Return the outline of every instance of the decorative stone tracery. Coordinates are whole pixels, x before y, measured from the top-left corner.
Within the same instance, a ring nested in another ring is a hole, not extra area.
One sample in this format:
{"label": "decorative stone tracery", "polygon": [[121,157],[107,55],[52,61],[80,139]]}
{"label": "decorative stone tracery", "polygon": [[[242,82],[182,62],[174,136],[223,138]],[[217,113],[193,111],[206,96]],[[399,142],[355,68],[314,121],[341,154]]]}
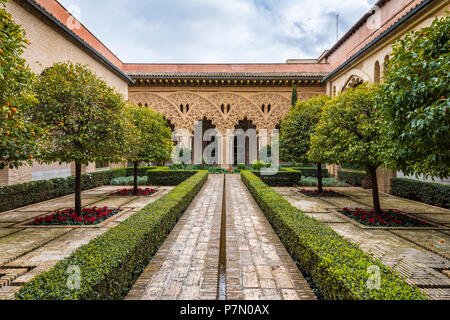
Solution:
{"label": "decorative stone tracery", "polygon": [[[244,118],[251,120],[258,130],[265,129],[270,130],[275,128],[289,111],[290,107],[290,100],[277,93],[260,93],[253,95],[248,98],[235,93],[216,93],[211,95],[188,92],[177,92],[170,95],[166,98],[154,93],[142,93],[130,94],[130,100],[138,104],[150,106],[156,111],[164,115],[173,125],[177,129],[186,129],[192,133],[194,129],[194,122],[206,118],[211,121],[216,128],[224,135],[227,129],[232,129]],[[263,113],[261,105],[270,106],[270,110],[266,109]],[[222,104],[224,107],[224,113],[222,110]],[[189,108],[185,107],[189,104]]]}

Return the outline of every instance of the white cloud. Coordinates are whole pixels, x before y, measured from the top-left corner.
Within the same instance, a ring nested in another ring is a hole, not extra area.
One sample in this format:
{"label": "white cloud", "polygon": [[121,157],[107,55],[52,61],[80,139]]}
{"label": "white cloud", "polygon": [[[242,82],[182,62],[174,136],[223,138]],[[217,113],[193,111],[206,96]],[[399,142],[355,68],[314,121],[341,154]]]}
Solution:
{"label": "white cloud", "polygon": [[339,14],[341,18],[340,29],[341,36],[374,4],[375,0],[186,0],[59,0],[64,6],[77,5],[81,10],[81,21],[88,28],[115,53],[125,62],[144,62],[155,63],[164,62],[179,63],[194,62],[198,63],[225,62],[283,62],[289,58],[316,58],[326,49],[331,47],[336,40],[335,14]]}

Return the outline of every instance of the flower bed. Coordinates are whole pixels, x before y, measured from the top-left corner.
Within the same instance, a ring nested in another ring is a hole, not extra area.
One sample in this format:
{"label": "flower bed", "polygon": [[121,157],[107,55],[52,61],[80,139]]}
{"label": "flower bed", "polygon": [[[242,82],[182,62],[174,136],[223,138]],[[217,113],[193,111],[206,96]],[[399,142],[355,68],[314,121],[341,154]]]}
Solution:
{"label": "flower bed", "polygon": [[375,226],[384,227],[432,227],[431,225],[421,220],[407,215],[397,210],[392,210],[392,209],[384,211],[380,214],[376,214],[373,210],[366,210],[359,208],[352,209],[348,208],[343,208],[340,212],[358,222],[364,225],[368,226],[377,227]]}
{"label": "flower bed", "polygon": [[131,188],[127,189],[122,189],[115,192],[110,195],[115,196],[148,196],[153,194],[158,190],[151,188],[138,188],[138,191],[136,195],[134,192],[134,188]]}
{"label": "flower bed", "polygon": [[83,208],[81,217],[76,214],[74,209],[67,209],[62,211],[58,211],[52,214],[48,215],[44,217],[39,217],[34,220],[30,225],[41,226],[55,226],[78,225],[96,225],[120,212],[121,210],[116,208],[112,209],[105,207],[101,208],[94,207],[90,208]]}
{"label": "flower bed", "polygon": [[339,193],[332,190],[328,190],[324,189],[321,193],[317,190],[311,190],[301,189],[299,192],[309,197],[347,197],[343,194]]}

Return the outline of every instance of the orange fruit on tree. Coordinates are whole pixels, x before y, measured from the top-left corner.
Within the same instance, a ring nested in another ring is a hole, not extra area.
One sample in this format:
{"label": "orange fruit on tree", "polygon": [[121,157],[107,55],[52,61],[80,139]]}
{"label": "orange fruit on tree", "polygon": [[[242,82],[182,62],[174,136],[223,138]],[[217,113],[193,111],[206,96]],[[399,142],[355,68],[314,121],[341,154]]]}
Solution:
{"label": "orange fruit on tree", "polygon": [[9,136],[10,134],[10,132],[8,131],[4,133],[6,134],[4,135]]}
{"label": "orange fruit on tree", "polygon": [[442,243],[444,243],[444,240],[442,239],[439,241]]}
{"label": "orange fruit on tree", "polygon": [[34,131],[30,133],[32,134],[30,135],[35,136],[35,132]]}
{"label": "orange fruit on tree", "polygon": [[13,114],[17,113],[17,109],[13,107],[10,109]]}
{"label": "orange fruit on tree", "polygon": [[3,51],[0,47],[0,54],[4,53],[3,52]]}

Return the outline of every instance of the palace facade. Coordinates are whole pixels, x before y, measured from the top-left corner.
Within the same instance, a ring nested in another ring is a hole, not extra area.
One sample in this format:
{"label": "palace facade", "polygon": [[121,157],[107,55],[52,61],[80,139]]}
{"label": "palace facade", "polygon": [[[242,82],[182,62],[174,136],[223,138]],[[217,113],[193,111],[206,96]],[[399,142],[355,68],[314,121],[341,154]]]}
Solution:
{"label": "palace facade", "polygon": [[[407,32],[429,25],[435,17],[444,15],[450,8],[450,0],[381,0],[352,27],[331,49],[326,51],[318,59],[289,59],[286,63],[270,64],[140,64],[124,63],[119,59],[61,5],[55,0],[8,0],[6,8],[12,15],[14,20],[23,26],[31,43],[24,54],[33,71],[39,73],[55,62],[69,60],[86,64],[109,84],[113,86],[127,98],[135,103],[152,108],[164,115],[173,130],[185,129],[193,146],[193,130],[195,121],[202,119],[207,128],[214,128],[220,132],[223,147],[220,156],[223,164],[234,156],[233,137],[226,134],[228,130],[254,128],[259,134],[279,127],[280,122],[290,109],[292,85],[296,85],[300,101],[321,94],[334,96],[348,88],[364,82],[382,82],[384,67],[392,50],[392,42]],[[35,164],[15,170],[7,169],[0,170],[0,184],[12,184],[45,178],[60,177],[72,174],[73,164],[61,164],[45,165]],[[380,189],[389,192],[389,179],[397,174],[379,169]],[[83,169],[87,172],[105,169],[100,167],[117,167],[125,164],[92,164]],[[335,175],[339,165],[328,165],[329,170]]]}

